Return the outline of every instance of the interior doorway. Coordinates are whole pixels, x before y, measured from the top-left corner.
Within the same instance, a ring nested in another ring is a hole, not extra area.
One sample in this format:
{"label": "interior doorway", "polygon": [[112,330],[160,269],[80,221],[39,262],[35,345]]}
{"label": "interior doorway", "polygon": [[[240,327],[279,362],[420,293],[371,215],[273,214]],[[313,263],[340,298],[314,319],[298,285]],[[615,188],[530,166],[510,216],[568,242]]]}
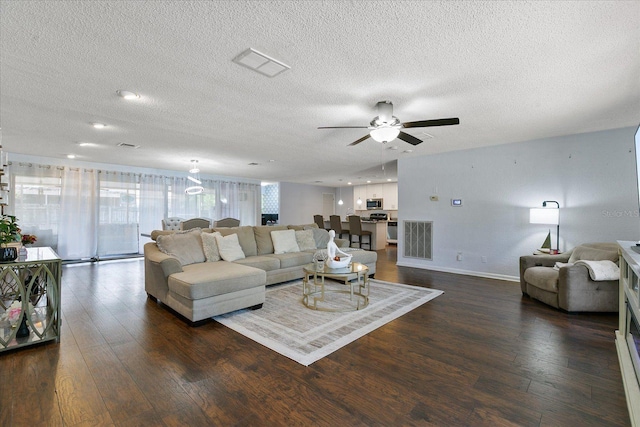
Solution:
{"label": "interior doorway", "polygon": [[335,194],[331,193],[323,193],[322,208],[322,214],[325,219],[328,219],[330,215],[335,214]]}

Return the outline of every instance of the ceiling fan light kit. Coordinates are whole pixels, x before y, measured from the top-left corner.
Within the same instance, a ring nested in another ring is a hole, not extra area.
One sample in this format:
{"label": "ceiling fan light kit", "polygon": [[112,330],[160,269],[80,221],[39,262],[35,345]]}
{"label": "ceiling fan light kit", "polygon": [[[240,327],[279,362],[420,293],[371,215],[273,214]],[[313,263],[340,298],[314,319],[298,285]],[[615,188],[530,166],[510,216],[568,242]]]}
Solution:
{"label": "ceiling fan light kit", "polygon": [[399,119],[393,115],[393,104],[389,101],[381,101],[376,104],[378,115],[370,122],[370,126],[347,126],[317,127],[321,129],[354,128],[370,129],[370,133],[355,141],[350,144],[351,146],[356,145],[370,137],[378,142],[384,143],[392,141],[398,138],[410,144],[415,145],[421,144],[422,140],[401,130],[403,128],[431,127],[438,126],[456,125],[460,123],[458,118],[453,118],[407,122],[401,123]]}
{"label": "ceiling fan light kit", "polygon": [[391,127],[380,127],[375,129],[371,130],[370,135],[375,141],[379,142],[384,143],[392,141],[397,138],[400,132],[399,128]]}

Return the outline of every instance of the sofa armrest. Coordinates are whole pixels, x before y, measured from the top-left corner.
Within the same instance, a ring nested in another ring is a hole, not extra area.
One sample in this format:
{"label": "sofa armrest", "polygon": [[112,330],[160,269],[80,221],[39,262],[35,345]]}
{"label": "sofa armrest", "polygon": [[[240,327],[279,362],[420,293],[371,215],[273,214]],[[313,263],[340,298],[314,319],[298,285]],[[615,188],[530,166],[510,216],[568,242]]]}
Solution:
{"label": "sofa armrest", "polygon": [[[607,305],[606,290],[615,288],[615,300],[618,301],[617,280],[610,281],[594,282],[589,274],[589,270],[585,265],[577,264],[560,268],[558,275],[558,307],[569,312],[576,311],[607,311],[609,310],[593,309],[601,304]],[[596,294],[602,290],[602,296]],[[585,309],[588,305],[589,309]]]}
{"label": "sofa armrest", "polygon": [[524,280],[524,273],[526,269],[537,266],[554,267],[556,262],[562,262],[566,263],[570,257],[570,253],[562,253],[564,254],[550,255],[528,255],[520,257],[520,283],[523,294],[526,294],[526,283]]}
{"label": "sofa armrest", "polygon": [[155,243],[147,243],[145,246],[145,257],[151,265],[159,265],[163,272],[165,278],[172,274],[183,271],[182,266],[176,257],[166,254],[160,251]]}

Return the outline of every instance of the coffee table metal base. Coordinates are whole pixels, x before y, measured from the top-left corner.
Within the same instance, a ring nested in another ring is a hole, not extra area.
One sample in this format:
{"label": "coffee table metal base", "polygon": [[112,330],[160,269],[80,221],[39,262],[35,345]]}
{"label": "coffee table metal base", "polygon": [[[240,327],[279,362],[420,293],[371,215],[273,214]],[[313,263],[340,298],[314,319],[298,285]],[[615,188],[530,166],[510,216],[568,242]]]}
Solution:
{"label": "coffee table metal base", "polygon": [[[325,266],[323,270],[317,271],[313,264],[308,265],[303,268],[305,275],[303,279],[303,297],[302,302],[306,307],[314,310],[330,312],[343,312],[360,310],[368,306],[369,302],[369,285],[368,268],[365,264],[353,263],[349,267],[338,269],[330,269]],[[344,294],[349,295],[349,302],[338,307],[328,307],[326,298],[327,294]],[[337,282],[335,285],[340,286],[342,282],[349,289],[332,289],[326,287],[326,279]]]}

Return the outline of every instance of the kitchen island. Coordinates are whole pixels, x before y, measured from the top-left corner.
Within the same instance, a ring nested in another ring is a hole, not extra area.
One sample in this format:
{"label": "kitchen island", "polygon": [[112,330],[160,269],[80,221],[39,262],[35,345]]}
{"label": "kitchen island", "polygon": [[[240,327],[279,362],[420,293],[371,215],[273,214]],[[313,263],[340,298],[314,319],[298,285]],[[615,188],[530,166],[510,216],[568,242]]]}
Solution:
{"label": "kitchen island", "polygon": [[[380,220],[374,221],[362,220],[361,222],[363,231],[369,231],[372,233],[371,238],[371,250],[379,250],[385,248],[387,241],[387,220]],[[342,225],[343,229],[349,229],[349,221],[342,221]],[[325,228],[330,228],[330,222],[324,220]],[[363,238],[364,243],[368,238],[368,236]],[[365,242],[362,246],[368,248]],[[355,242],[354,245],[358,245]]]}

